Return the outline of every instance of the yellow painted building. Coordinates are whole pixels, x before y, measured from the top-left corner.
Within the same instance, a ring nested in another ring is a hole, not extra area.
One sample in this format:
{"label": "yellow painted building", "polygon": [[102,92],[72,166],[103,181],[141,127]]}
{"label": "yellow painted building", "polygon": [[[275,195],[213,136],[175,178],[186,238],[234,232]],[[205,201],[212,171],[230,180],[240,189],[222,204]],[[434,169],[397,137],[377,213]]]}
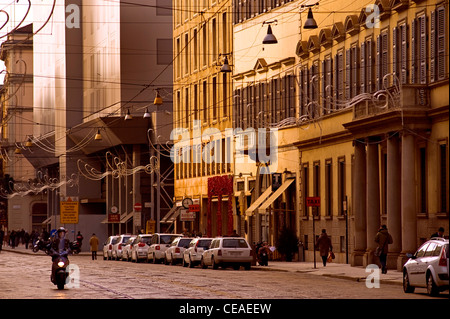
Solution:
{"label": "yellow painted building", "polygon": [[[237,1],[233,3],[234,62],[234,97],[239,96],[234,102],[235,126],[265,123],[265,127],[278,128],[279,152],[277,172],[296,179],[295,200],[291,207],[295,207],[295,224],[278,221],[288,214],[292,195],[273,199],[275,192],[263,190],[271,184],[266,182],[257,196],[253,196],[246,207],[248,218],[256,224],[253,241],[270,239],[273,244],[282,226],[293,227],[304,246],[306,260],[312,260],[315,238],[324,227],[331,237],[337,261],[360,265],[373,264],[374,237],[381,224],[386,224],[394,239],[388,258],[388,267],[400,269],[406,254],[412,252],[440,226],[448,225],[448,62],[448,1],[318,1]],[[246,180],[255,176],[256,167],[236,166],[236,176],[253,173]],[[304,29],[309,9],[313,14],[318,28]],[[264,237],[262,225],[266,219],[260,213],[269,211],[269,237]],[[320,197],[320,208],[309,208],[305,197]],[[277,40],[276,44],[262,44],[270,27]],[[251,186],[244,186],[243,191],[249,191]],[[317,213],[313,223],[312,213]]]}
{"label": "yellow painted building", "polygon": [[227,58],[229,65],[233,65],[232,54],[233,47],[232,36],[232,2],[228,0],[173,0],[173,41],[174,59],[173,63],[174,85],[173,90],[174,112],[173,135],[175,156],[179,156],[179,161],[175,160],[175,207],[180,207],[183,199],[188,198],[192,199],[194,204],[200,205],[200,212],[196,212],[193,221],[184,219],[179,210],[171,210],[172,218],[168,217],[162,221],[176,221],[175,231],[180,232],[185,229],[211,235],[226,234],[234,228],[232,216],[232,203],[229,191],[221,195],[208,184],[208,180],[214,181],[214,178],[224,178],[225,183],[232,186],[228,181],[233,178],[232,171],[232,153],[228,146],[225,134],[227,128],[232,128],[231,116],[232,106],[232,88],[230,72],[221,72],[221,68]]}

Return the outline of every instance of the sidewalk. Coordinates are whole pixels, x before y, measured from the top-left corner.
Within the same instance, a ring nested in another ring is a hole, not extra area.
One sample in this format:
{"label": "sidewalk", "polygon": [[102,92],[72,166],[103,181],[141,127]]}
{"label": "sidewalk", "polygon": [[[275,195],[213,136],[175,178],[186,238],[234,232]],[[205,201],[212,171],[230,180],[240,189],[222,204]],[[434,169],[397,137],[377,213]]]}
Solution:
{"label": "sidewalk", "polygon": [[[317,275],[350,280],[361,282],[364,282],[369,275],[374,274],[369,269],[366,273],[366,268],[360,266],[356,267],[352,267],[348,264],[334,263],[327,263],[326,267],[323,266],[321,261],[316,262],[316,269],[313,262],[295,262],[273,261],[269,261],[269,266],[252,266],[252,269],[263,271],[278,271],[302,273],[307,273],[313,275]],[[388,270],[387,274],[380,274],[380,284],[387,284],[402,285],[402,272],[394,270]],[[24,245],[18,245],[20,246],[13,249],[10,247],[3,247],[3,251],[34,255],[45,255],[45,253],[41,251],[33,253],[31,249],[26,250]],[[90,256],[91,252],[87,251],[86,252],[82,252],[77,256]]]}

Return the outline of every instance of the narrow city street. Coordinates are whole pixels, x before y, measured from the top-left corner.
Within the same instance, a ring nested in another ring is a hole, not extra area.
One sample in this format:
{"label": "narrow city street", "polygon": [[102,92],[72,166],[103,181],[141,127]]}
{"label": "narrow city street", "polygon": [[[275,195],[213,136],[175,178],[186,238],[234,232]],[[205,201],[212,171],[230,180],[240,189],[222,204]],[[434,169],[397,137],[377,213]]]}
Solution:
{"label": "narrow city street", "polygon": [[[32,255],[20,254],[3,251],[0,255],[0,299],[141,299],[146,298],[159,299],[326,299],[429,299],[424,290],[419,289],[413,294],[405,294],[399,285],[382,285],[378,288],[369,289],[363,282],[292,272],[253,270],[248,271],[242,270],[236,271],[231,268],[217,270],[196,268],[191,269],[178,266],[159,265],[118,261],[104,261],[101,256],[95,262],[88,256],[70,256],[70,263],[79,267],[79,287],[66,288],[60,292],[50,281],[51,258],[44,255]],[[448,298],[448,292],[439,296]]]}

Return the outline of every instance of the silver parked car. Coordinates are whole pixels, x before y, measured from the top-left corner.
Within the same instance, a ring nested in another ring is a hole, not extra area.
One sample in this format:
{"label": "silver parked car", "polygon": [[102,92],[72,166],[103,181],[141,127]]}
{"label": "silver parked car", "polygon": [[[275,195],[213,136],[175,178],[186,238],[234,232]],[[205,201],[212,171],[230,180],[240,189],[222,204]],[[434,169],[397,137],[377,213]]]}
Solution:
{"label": "silver parked car", "polygon": [[112,259],[116,260],[120,260],[122,258],[122,254],[123,250],[122,249],[126,242],[130,239],[131,235],[128,235],[124,234],[117,237],[119,238],[116,240],[115,244],[113,244],[112,249],[111,256],[112,254]]}
{"label": "silver parked car", "polygon": [[112,247],[116,242],[119,237],[120,236],[111,236],[104,242],[103,249],[103,258],[104,260],[113,258],[112,257]]}
{"label": "silver parked car", "polygon": [[197,237],[199,238],[194,238],[190,243],[188,248],[184,251],[183,260],[183,266],[188,266],[191,268],[200,263],[202,255],[205,250],[209,249],[209,247],[213,238],[205,238]]}
{"label": "silver parked car", "polygon": [[181,234],[159,233],[154,233],[150,245],[148,249],[148,261],[153,260],[153,263],[157,263],[165,259],[165,252],[170,246],[174,239],[182,236]]}
{"label": "silver parked car", "polygon": [[416,287],[421,287],[426,288],[429,295],[437,295],[441,291],[449,289],[449,240],[442,238],[433,238],[421,245],[414,255],[408,254],[406,255],[410,258],[403,267],[403,288],[405,293],[413,293]]}
{"label": "silver parked car", "polygon": [[231,264],[235,270],[238,270],[242,264],[246,270],[250,270],[253,257],[253,251],[245,238],[235,237],[220,237],[212,240],[210,248],[202,253],[201,265],[204,269],[211,265],[213,269],[217,269],[220,265],[223,268]]}
{"label": "silver parked car", "polygon": [[132,235],[124,245],[122,248],[122,261],[130,261],[132,245],[137,236],[133,235]]}
{"label": "silver parked car", "polygon": [[184,252],[189,245],[193,238],[187,237],[179,237],[175,239],[174,239],[170,246],[165,252],[165,261],[164,259],[165,264],[169,264],[174,265],[174,264],[182,262],[183,258]]}
{"label": "silver parked car", "polygon": [[152,234],[141,234],[136,237],[136,238],[132,245],[131,252],[131,261],[140,262],[138,261],[143,260],[147,261],[147,252],[152,238]]}

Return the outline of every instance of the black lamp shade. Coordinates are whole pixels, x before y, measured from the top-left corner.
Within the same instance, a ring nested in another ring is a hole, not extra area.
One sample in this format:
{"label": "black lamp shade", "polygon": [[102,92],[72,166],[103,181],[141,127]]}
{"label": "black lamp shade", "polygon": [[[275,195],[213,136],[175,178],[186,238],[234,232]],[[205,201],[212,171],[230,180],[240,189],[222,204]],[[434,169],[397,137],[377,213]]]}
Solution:
{"label": "black lamp shade", "polygon": [[263,40],[263,44],[274,44],[278,43],[278,42],[275,36],[273,35],[272,30],[270,25],[269,24],[267,33]]}
{"label": "black lamp shade", "polygon": [[304,26],[304,29],[316,29],[318,27],[316,21],[314,20],[313,13],[311,8],[310,6],[308,13],[307,19]]}

